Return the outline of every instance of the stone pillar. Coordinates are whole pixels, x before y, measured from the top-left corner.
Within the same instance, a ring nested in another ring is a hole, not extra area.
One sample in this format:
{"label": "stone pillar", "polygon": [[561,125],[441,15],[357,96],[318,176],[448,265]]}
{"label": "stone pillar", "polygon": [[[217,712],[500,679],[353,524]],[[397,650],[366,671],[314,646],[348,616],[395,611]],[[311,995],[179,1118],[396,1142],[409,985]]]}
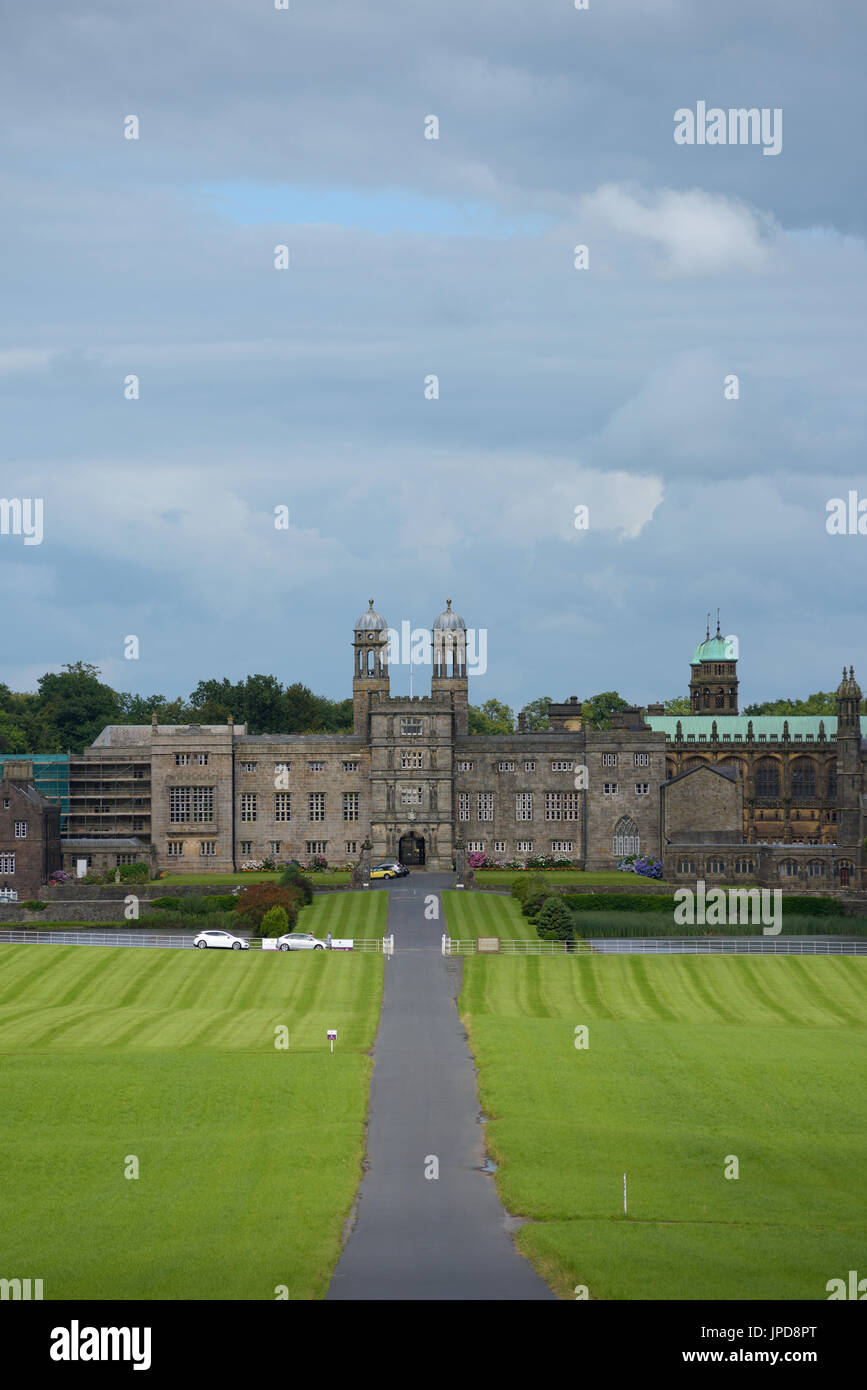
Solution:
{"label": "stone pillar", "polygon": [[456,885],[463,885],[465,880],[466,862],[465,842],[460,831],[455,841]]}

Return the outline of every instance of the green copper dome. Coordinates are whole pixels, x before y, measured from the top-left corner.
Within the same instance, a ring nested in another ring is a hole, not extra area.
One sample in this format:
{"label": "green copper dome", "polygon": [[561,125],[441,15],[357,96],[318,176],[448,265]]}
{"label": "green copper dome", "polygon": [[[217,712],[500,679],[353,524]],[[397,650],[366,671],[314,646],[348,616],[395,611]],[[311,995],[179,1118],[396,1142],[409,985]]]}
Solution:
{"label": "green copper dome", "polygon": [[708,637],[695,648],[692,660],[693,665],[709,661],[732,660],[733,658],[728,649],[727,640],[718,634],[713,637]]}

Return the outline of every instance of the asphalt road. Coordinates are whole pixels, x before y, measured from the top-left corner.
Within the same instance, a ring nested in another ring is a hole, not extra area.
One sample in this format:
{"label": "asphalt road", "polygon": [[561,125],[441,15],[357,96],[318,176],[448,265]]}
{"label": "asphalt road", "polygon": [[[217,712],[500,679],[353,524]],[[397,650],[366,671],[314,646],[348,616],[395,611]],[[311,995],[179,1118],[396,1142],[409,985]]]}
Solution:
{"label": "asphalt road", "polygon": [[[425,896],[450,886],[452,875],[415,873],[389,886],[388,930],[395,935],[395,955],[387,961],[383,1009],[375,1047],[368,1136],[369,1165],[360,1188],[356,1222],[336,1268],[327,1297],[331,1300],[506,1300],[554,1299],[553,1293],[513,1245],[508,1219],[490,1176],[481,1171],[485,1159],[475,1071],[455,1003],[462,962],[440,955],[444,919],[425,921]],[[438,1160],[438,1178],[426,1178],[425,1170],[433,1171],[432,1159]]]}

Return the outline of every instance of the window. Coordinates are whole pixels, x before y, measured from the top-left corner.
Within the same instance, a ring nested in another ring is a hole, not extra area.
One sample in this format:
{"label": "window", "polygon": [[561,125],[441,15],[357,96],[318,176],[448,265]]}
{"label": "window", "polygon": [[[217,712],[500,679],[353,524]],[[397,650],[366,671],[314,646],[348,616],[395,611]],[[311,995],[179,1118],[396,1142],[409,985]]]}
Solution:
{"label": "window", "polygon": [[573,765],[572,761],[559,760],[551,761],[551,771],[573,771]]}
{"label": "window", "polygon": [[633,765],[636,767],[648,767],[650,764],[650,757],[649,753],[635,752],[633,760]]}
{"label": "window", "polygon": [[477,793],[477,812],[479,821],[492,821],[494,818],[494,797],[493,793]]}
{"label": "window", "polygon": [[603,785],[603,793],[607,795],[616,795],[618,792],[618,784],[615,782],[605,782]]}
{"label": "window", "polygon": [[760,758],[756,764],[755,779],[755,789],[757,797],[776,798],[780,796],[780,786],[779,765],[772,758]]}
{"label": "window", "polygon": [[[146,769],[141,766],[135,766],[133,770],[133,778],[138,780],[145,778]],[[149,771],[148,767],[147,771]]]}
{"label": "window", "polygon": [[687,873],[692,874],[696,872],[695,862],[690,859],[684,859],[677,861],[677,872],[686,874]]}
{"label": "window", "polygon": [[485,844],[483,841],[469,841],[467,845],[468,852],[475,853],[484,852]]}
{"label": "window", "polygon": [[213,786],[205,787],[191,787],[192,795],[192,822],[211,822],[214,817],[213,812],[214,790]]}
{"label": "window", "polygon": [[494,853],[505,853],[507,848],[507,841],[494,841]]}
{"label": "window", "polygon": [[115,854],[116,866],[120,866],[122,864],[130,864],[138,862],[138,855],[131,853]]}
{"label": "window", "polygon": [[800,798],[814,798],[816,794],[816,775],[814,763],[809,758],[796,758],[792,767],[792,796]]}
{"label": "window", "polygon": [[253,793],[242,793],[240,798],[241,808],[241,822],[252,822],[257,820],[257,795]]}
{"label": "window", "polygon": [[291,770],[291,762],[274,762],[274,771],[275,775],[283,775],[288,774]]}
{"label": "window", "polygon": [[617,753],[608,752],[601,755],[601,762],[603,767],[617,767]]}
{"label": "window", "polygon": [[343,817],[344,821],[357,821],[359,818],[359,793],[343,793]]}
{"label": "window", "polygon": [[190,762],[190,754],[185,752],[181,753],[175,753],[174,757],[175,765],[178,766],[187,766]]}
{"label": "window", "polygon": [[353,854],[357,853],[357,841],[353,840],[345,842],[345,852],[348,854]]}
{"label": "window", "polygon": [[242,840],[240,843],[240,854],[246,856],[252,854],[252,841],[248,840]]}
{"label": "window", "polygon": [[644,795],[649,794],[649,784],[646,782],[642,782],[638,783],[635,783],[635,791],[636,795]]}
{"label": "window", "polygon": [[625,855],[640,854],[640,837],[635,823],[628,817],[622,817],[615,826],[613,838],[613,854],[619,858]]}
{"label": "window", "polygon": [[562,804],[563,810],[562,819],[567,820],[574,821],[579,819],[580,795],[576,792],[562,793]]}
{"label": "window", "polygon": [[357,773],[359,764],[357,760],[345,760],[343,763],[343,773]]}
{"label": "window", "polygon": [[533,798],[532,793],[526,792],[516,794],[516,821],[528,821],[533,819]]}
{"label": "window", "polygon": [[569,840],[559,840],[551,842],[551,853],[571,853],[573,849],[573,841]]}
{"label": "window", "polygon": [[457,770],[461,772],[469,772],[473,770],[475,762],[463,760],[457,762]]}
{"label": "window", "polygon": [[209,752],[200,752],[193,755],[196,764],[200,766],[207,766],[209,762]]}
{"label": "window", "polygon": [[562,804],[563,798],[561,793],[557,792],[549,792],[545,794],[545,820],[562,820]]}
{"label": "window", "polygon": [[711,859],[706,862],[705,871],[709,874],[721,875],[725,873],[725,865],[724,861],[716,859]]}
{"label": "window", "polygon": [[171,787],[169,791],[170,813],[170,822],[186,822],[190,821],[191,797],[191,787]]}
{"label": "window", "polygon": [[3,803],[5,809],[8,809],[10,805],[10,799],[8,798],[4,798]]}
{"label": "window", "polygon": [[183,841],[168,841],[167,846],[167,853],[169,857],[182,857],[183,853],[184,843]]}
{"label": "window", "polygon": [[415,717],[405,717],[400,719],[400,732],[403,737],[411,736],[409,737],[421,736],[422,732],[422,722],[421,718]]}
{"label": "window", "polygon": [[305,845],[305,851],[308,856],[318,854],[325,855],[327,851],[327,840],[318,840],[316,841],[307,841]]}
{"label": "window", "polygon": [[533,840],[520,840],[516,842],[516,851],[520,853],[531,853],[533,849]]}
{"label": "window", "polygon": [[512,772],[515,770],[515,766],[514,762],[508,761],[502,761],[498,763],[498,772]]}
{"label": "window", "polygon": [[316,773],[324,771],[325,767],[324,761],[318,760],[308,761],[308,770],[311,772]]}
{"label": "window", "polygon": [[808,864],[807,869],[809,877],[823,877],[826,873],[826,865],[825,861],[819,860],[811,860]]}
{"label": "window", "polygon": [[422,801],[422,788],[402,786],[400,789],[400,800],[402,805],[420,805]]}
{"label": "window", "polygon": [[251,773],[255,773],[257,770],[257,762],[253,761],[245,761],[241,763],[241,771],[246,774]]}
{"label": "window", "polygon": [[462,822],[469,821],[470,815],[470,794],[462,792],[458,794],[458,820]]}
{"label": "window", "polygon": [[736,859],[734,865],[734,869],[736,873],[751,874],[754,872],[754,862],[750,859]]}
{"label": "window", "polygon": [[422,767],[422,752],[418,750],[401,751],[401,769],[417,769]]}
{"label": "window", "polygon": [[325,793],[312,793],[308,795],[308,821],[321,821],[325,819]]}
{"label": "window", "polygon": [[16,820],[14,824],[14,838],[26,839],[27,833],[27,822]]}
{"label": "window", "polygon": [[216,842],[212,840],[200,841],[200,855],[207,857],[214,856],[216,853]]}
{"label": "window", "polygon": [[15,853],[0,854],[0,873],[10,875],[15,873]]}
{"label": "window", "polygon": [[536,768],[535,760],[525,760],[523,766],[525,772],[534,772]]}
{"label": "window", "polygon": [[277,792],[275,795],[275,801],[274,820],[280,822],[288,822],[291,818],[291,794],[288,792]]}
{"label": "window", "polygon": [[270,855],[275,856],[281,854],[281,842],[273,840],[269,842],[269,851]]}

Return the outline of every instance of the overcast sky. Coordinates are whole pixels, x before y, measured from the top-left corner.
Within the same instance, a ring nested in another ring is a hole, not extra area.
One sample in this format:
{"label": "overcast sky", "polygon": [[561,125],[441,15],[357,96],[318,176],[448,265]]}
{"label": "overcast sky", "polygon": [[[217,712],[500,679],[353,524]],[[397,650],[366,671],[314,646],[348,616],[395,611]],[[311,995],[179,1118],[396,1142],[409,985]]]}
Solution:
{"label": "overcast sky", "polygon": [[[0,681],[30,690],[42,672],[82,658],[119,689],[186,695],[201,677],[267,672],[339,699],[350,693],[352,625],[371,595],[391,626],[429,627],[449,596],[469,627],[487,630],[487,672],[470,680],[470,700],[583,697],[612,687],[639,704],[687,692],[691,651],[719,605],[724,633],[738,635],[743,702],[833,688],[845,661],[867,682],[863,617],[867,536],[827,534],[826,502],[855,490],[867,500],[865,380],[865,14],[861,0],[592,0],[586,12],[569,0],[288,0],[154,0],[135,6],[104,0],[14,6],[4,18],[0,374],[2,497],[44,499],[43,542],[0,534],[5,636]],[[782,147],[674,143],[675,111],[707,107],[779,110]],[[409,665],[392,668],[392,693],[409,690]],[[429,667],[413,672],[414,693],[429,689]],[[139,660],[123,658],[127,636],[139,637]],[[589,506],[589,530],[575,530],[577,506]],[[575,269],[575,246],[588,246],[589,269]],[[124,399],[128,376],[139,377],[139,400]],[[289,247],[289,269],[274,268],[279,245]],[[724,396],[728,375],[739,377],[739,399]],[[127,117],[138,117],[138,140],[124,138]],[[274,527],[278,507],[289,507],[289,529]],[[439,378],[439,399],[425,399],[429,376]],[[439,139],[425,139],[427,117],[438,119]]]}

